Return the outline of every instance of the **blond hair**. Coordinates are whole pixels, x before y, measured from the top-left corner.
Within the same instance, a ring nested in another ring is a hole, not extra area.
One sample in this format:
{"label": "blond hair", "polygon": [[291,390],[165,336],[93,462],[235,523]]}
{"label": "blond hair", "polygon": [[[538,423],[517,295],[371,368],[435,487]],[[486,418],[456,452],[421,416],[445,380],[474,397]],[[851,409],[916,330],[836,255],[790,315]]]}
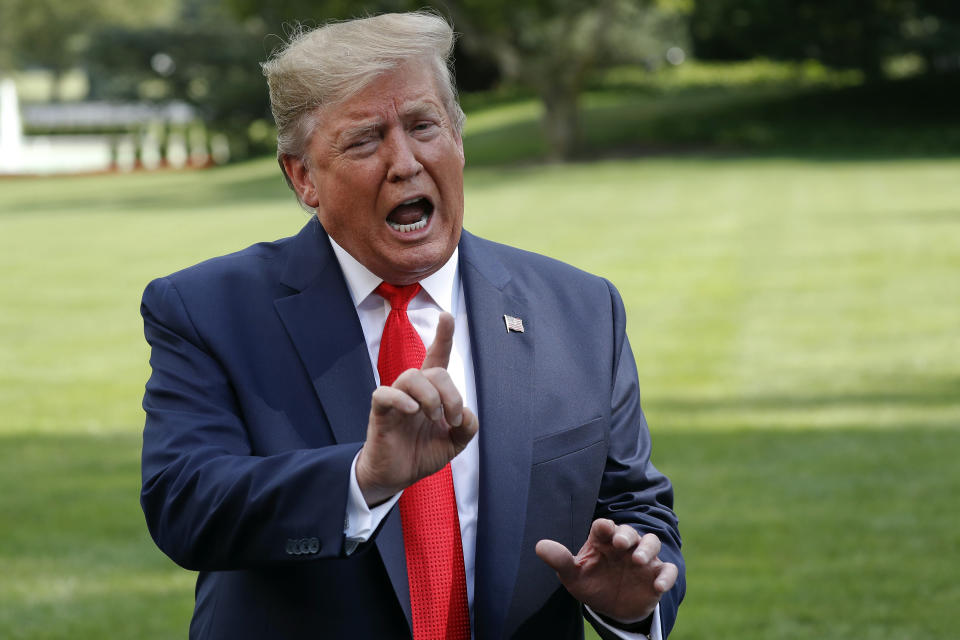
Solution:
{"label": "blond hair", "polygon": [[423,61],[432,66],[440,96],[457,133],[461,133],[465,117],[458,101],[450,65],[455,33],[443,17],[427,10],[397,14],[387,14],[327,24],[312,30],[298,29],[286,44],[272,54],[261,66],[268,83],[272,113],[278,130],[277,154],[288,185],[293,186],[282,164],[283,156],[304,157],[309,138],[317,124],[317,108],[343,101],[367,86],[379,75],[413,61]]}

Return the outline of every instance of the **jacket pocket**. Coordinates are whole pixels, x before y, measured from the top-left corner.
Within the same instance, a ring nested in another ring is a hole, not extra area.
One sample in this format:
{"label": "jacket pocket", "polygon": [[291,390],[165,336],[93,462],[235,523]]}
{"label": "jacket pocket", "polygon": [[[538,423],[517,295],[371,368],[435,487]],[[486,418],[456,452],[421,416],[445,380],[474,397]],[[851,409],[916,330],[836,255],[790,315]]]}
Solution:
{"label": "jacket pocket", "polygon": [[584,424],[538,438],[533,442],[532,453],[532,464],[536,465],[548,462],[567,455],[573,454],[605,440],[603,417],[597,417]]}

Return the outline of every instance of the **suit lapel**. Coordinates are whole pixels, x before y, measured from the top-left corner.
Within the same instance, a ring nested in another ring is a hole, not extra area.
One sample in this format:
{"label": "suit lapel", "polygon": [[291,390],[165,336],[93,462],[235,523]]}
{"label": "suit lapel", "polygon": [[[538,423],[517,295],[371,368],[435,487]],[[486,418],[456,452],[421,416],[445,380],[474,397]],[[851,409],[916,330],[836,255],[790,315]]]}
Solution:
{"label": "suit lapel", "polygon": [[324,232],[314,217],[293,240],[289,259],[282,279],[284,284],[299,291],[292,295],[275,300],[275,307],[310,377],[337,442],[344,443],[364,441],[371,397],[375,383],[362,330],[343,276]]}
{"label": "suit lapel", "polygon": [[[365,441],[371,395],[376,385],[363,332],[342,272],[323,229],[314,217],[293,240],[282,282],[299,293],[275,300],[275,307],[311,379],[337,444]],[[409,625],[411,620],[409,590],[399,513],[395,508],[384,522],[376,538],[376,544]],[[307,443],[316,439],[304,433]]]}
{"label": "suit lapel", "polygon": [[[474,364],[480,426],[478,434],[480,454],[479,495],[474,606],[475,631],[477,639],[506,637],[512,625],[508,619],[521,556],[530,472],[531,439],[529,429],[533,390],[534,352],[532,333],[537,327],[537,319],[524,297],[508,293],[510,275],[483,242],[464,231],[461,241],[461,273],[469,318],[471,345]],[[523,319],[527,333],[507,332],[503,315],[510,315]]]}

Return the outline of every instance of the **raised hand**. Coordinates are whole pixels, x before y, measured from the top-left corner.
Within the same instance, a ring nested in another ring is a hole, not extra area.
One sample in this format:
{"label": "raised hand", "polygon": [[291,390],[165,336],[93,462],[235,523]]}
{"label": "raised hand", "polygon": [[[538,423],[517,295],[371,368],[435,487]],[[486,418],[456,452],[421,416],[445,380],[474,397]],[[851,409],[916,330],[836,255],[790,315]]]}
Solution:
{"label": "raised hand", "polygon": [[357,459],[356,470],[357,482],[369,506],[381,503],[394,494],[442,468],[466,446],[478,430],[477,417],[463,405],[462,399],[447,371],[453,341],[454,320],[450,313],[440,313],[435,339],[427,351],[422,368],[404,371],[391,386],[380,386],[373,393],[366,441]]}
{"label": "raised hand", "polygon": [[635,529],[627,525],[617,525],[609,519],[597,519],[593,524],[586,541],[575,557],[561,544],[551,540],[542,540],[537,543],[536,554],[556,571],[559,579],[572,596],[595,611],[625,624],[642,621],[653,612],[662,595],[672,587],[679,574],[675,564],[659,560],[660,540],[653,534],[639,535]]}

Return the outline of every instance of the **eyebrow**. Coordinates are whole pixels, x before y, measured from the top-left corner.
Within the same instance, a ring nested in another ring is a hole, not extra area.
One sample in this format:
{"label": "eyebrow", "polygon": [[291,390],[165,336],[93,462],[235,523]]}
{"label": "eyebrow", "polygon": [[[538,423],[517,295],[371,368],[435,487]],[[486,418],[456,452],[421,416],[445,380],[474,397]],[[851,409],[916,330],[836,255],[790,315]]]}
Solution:
{"label": "eyebrow", "polygon": [[[361,138],[367,135],[380,131],[384,125],[383,121],[379,118],[374,120],[345,128],[336,135],[336,139],[339,143],[343,143]],[[420,118],[430,116],[439,117],[442,112],[433,102],[417,101],[403,106],[399,112],[402,119]]]}
{"label": "eyebrow", "polygon": [[437,106],[431,102],[416,102],[403,106],[400,115],[405,118],[431,116],[437,116],[441,113]]}
{"label": "eyebrow", "polygon": [[337,135],[336,139],[342,142],[357,139],[378,131],[382,128],[382,122],[379,120],[362,124],[344,129]]}

